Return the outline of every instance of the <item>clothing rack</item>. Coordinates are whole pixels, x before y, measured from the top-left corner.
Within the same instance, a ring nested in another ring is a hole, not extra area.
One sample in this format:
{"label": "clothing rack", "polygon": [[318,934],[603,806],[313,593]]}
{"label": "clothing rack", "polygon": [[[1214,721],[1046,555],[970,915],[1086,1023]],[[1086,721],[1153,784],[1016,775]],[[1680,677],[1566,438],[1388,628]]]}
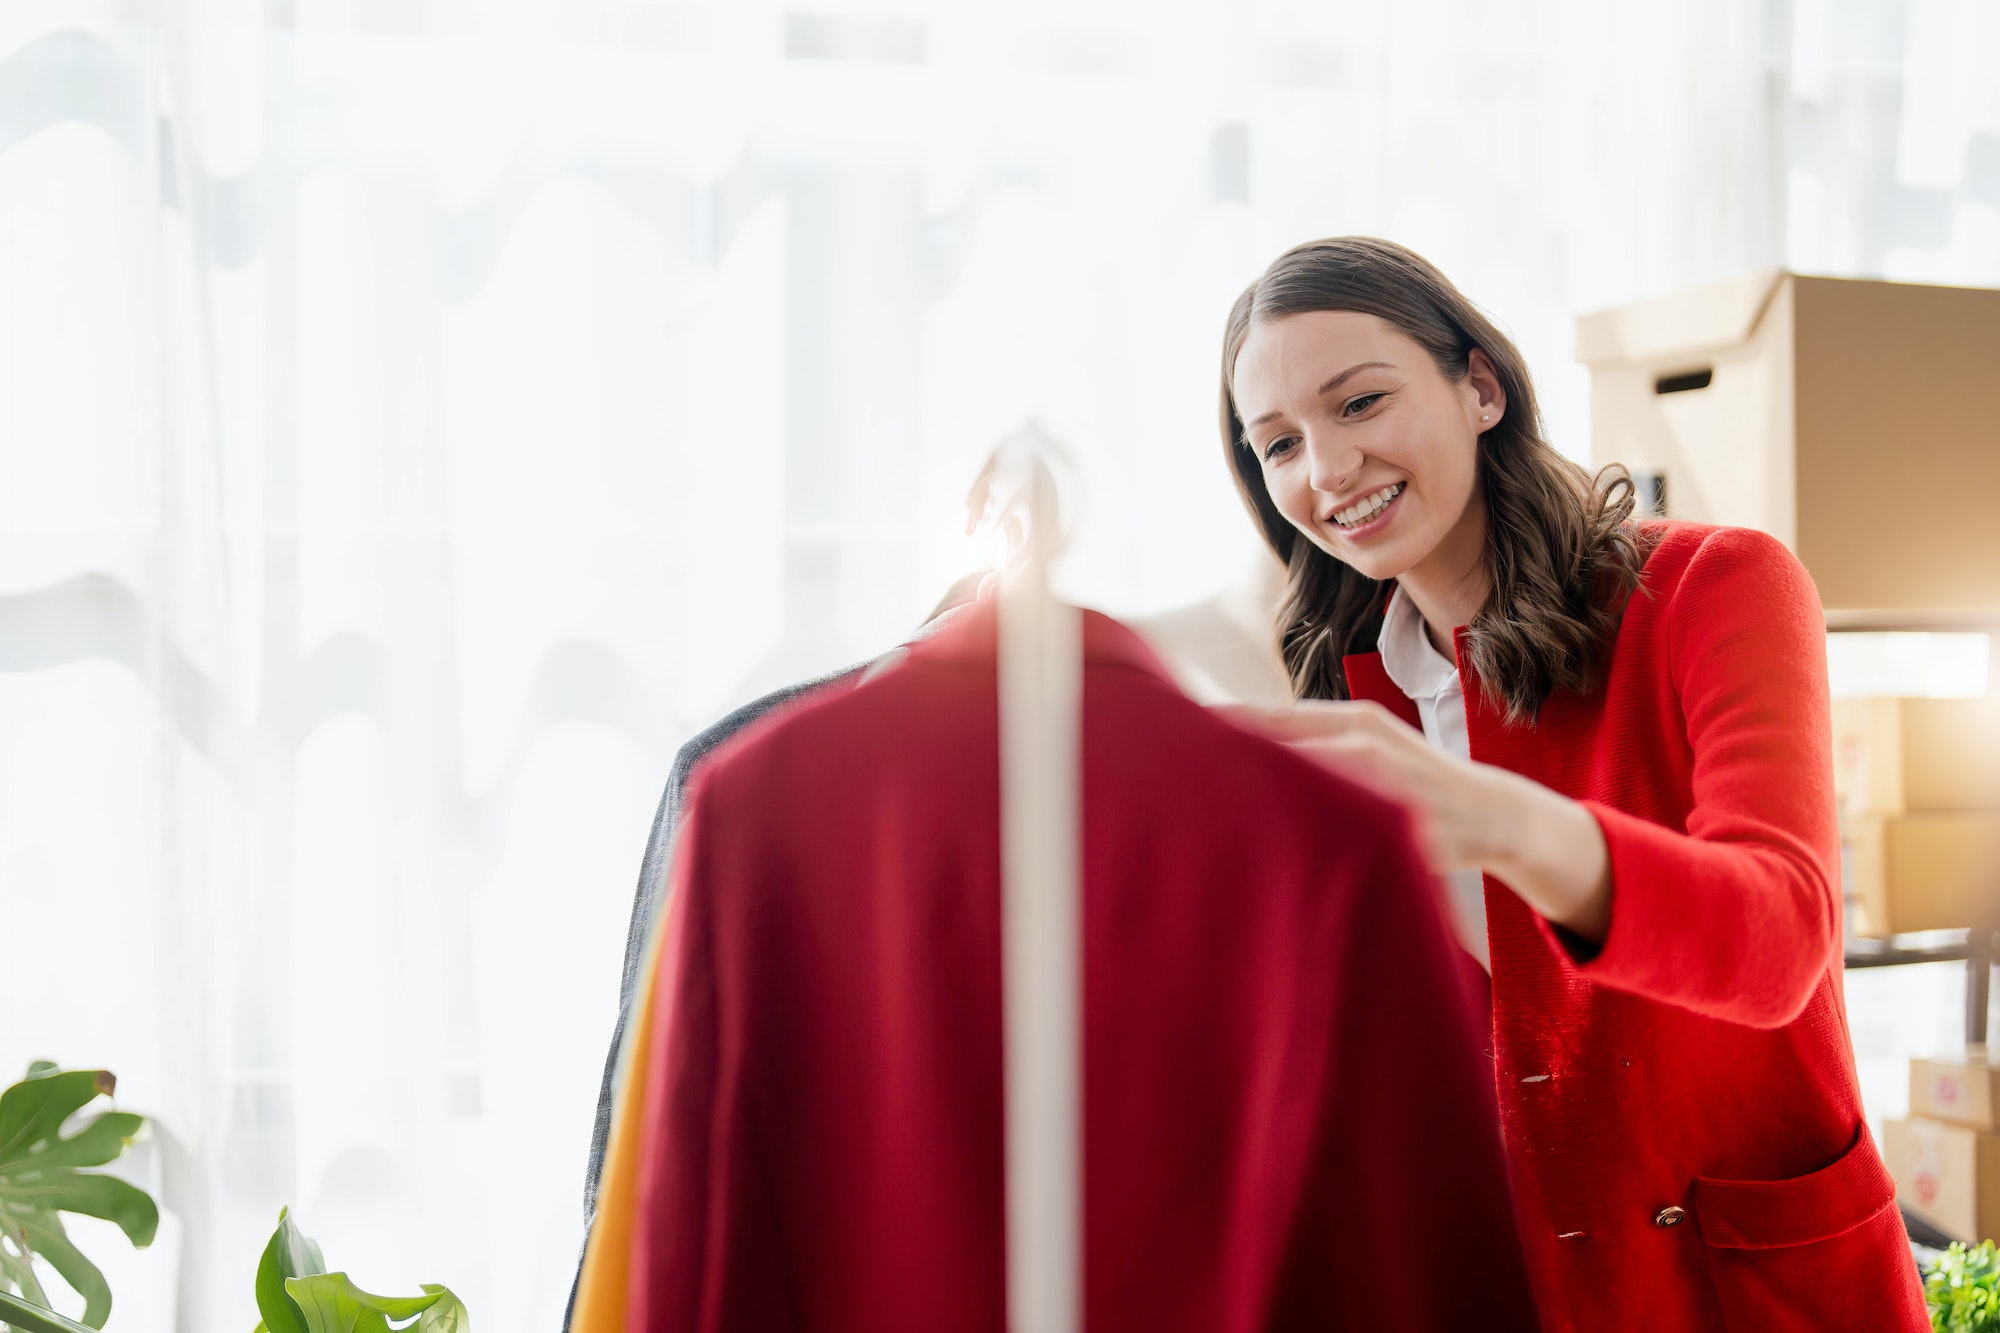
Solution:
{"label": "clothing rack", "polygon": [[1015,1333],[1076,1333],[1081,1324],[1081,897],[1080,803],[1082,654],[1080,611],[1054,597],[1049,573],[1064,540],[1056,474],[1063,461],[1059,448],[1031,423],[998,445],[968,499],[974,515],[996,529],[1005,547],[1000,564],[997,649],[1001,832],[1004,1137],[1008,1327]]}

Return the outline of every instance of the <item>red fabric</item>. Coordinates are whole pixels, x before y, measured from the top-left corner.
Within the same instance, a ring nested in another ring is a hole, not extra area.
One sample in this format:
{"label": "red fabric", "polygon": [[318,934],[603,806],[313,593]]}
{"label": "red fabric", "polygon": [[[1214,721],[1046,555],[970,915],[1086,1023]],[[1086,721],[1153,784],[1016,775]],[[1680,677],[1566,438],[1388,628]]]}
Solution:
{"label": "red fabric", "polygon": [[[1536,1321],[1507,1191],[1488,1063],[1458,988],[1456,955],[1403,813],[1274,744],[1232,728],[1177,693],[1128,630],[1088,616],[1084,694],[1084,1275],[1087,1328],[1107,1330],[1530,1329]],[[1004,1327],[997,733],[992,608],[987,603],[884,675],[750,732],[706,766],[676,858],[678,881],[650,1067],[629,1326],[640,1330],[999,1330]]]}
{"label": "red fabric", "polygon": [[[1839,864],[1822,613],[1809,575],[1775,539],[1749,530],[1663,523],[1639,593],[1626,608],[1604,685],[1587,697],[1554,697],[1533,726],[1508,726],[1460,658],[1472,753],[1589,804],[1608,840],[1613,894],[1610,932],[1598,952],[1565,938],[1494,879],[1487,882],[1497,1088],[1543,1317],[1551,1330],[1929,1329],[1890,1180],[1865,1129],[1842,1002]],[[1351,693],[1396,707],[1403,702],[1372,655],[1347,659]],[[1654,1219],[1673,1205],[1692,1223],[1663,1228]]]}

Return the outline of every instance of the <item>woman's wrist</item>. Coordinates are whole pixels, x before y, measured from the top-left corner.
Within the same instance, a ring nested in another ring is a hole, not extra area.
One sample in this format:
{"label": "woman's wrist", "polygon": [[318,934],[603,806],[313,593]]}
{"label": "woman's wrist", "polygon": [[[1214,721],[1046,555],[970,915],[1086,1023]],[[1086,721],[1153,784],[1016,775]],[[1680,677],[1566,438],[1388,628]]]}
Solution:
{"label": "woman's wrist", "polygon": [[1610,913],[1609,856],[1601,827],[1586,806],[1527,779],[1503,770],[1490,770],[1496,779],[1488,828],[1492,846],[1482,859],[1483,866],[1544,917],[1589,941],[1602,943],[1608,932]]}

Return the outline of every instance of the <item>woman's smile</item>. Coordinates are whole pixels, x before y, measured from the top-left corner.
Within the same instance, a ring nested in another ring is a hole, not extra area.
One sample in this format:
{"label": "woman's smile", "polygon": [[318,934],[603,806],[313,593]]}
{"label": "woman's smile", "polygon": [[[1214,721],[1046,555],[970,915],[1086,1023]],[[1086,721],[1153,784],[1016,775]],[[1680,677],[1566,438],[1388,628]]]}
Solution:
{"label": "woman's smile", "polygon": [[1397,482],[1373,491],[1352,504],[1335,510],[1328,515],[1327,521],[1347,541],[1366,541],[1381,533],[1392,520],[1399,507],[1398,502],[1407,488],[1407,482]]}

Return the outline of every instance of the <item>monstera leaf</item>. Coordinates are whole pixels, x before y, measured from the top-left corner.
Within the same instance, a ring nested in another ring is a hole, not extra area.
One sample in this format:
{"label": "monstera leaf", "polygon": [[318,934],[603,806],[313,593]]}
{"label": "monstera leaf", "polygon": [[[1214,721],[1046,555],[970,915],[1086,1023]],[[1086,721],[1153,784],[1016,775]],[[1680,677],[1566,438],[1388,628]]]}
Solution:
{"label": "monstera leaf", "polygon": [[89,1328],[46,1308],[0,1290],[0,1327],[11,1329],[16,1333],[94,1333]]}
{"label": "monstera leaf", "polygon": [[465,1333],[470,1333],[469,1317],[461,1301],[445,1287],[425,1283],[422,1296],[397,1298],[376,1296],[357,1287],[344,1272],[326,1273],[319,1246],[304,1236],[285,1209],[257,1270],[256,1295],[261,1320],[256,1333]]}
{"label": "monstera leaf", "polygon": [[135,1246],[150,1245],[158,1226],[158,1209],[147,1193],[115,1177],[82,1170],[114,1161],[144,1123],[142,1116],[113,1111],[95,1116],[67,1138],[61,1134],[65,1122],[99,1096],[114,1092],[115,1077],[103,1070],[62,1071],[43,1061],[29,1067],[28,1077],[0,1094],[0,1292],[17,1290],[32,1302],[48,1303],[33,1266],[36,1256],[47,1262],[85,1301],[82,1323],[102,1329],[111,1307],[111,1291],[100,1270],[71,1243],[60,1215],[65,1212],[110,1220],[120,1227]]}

